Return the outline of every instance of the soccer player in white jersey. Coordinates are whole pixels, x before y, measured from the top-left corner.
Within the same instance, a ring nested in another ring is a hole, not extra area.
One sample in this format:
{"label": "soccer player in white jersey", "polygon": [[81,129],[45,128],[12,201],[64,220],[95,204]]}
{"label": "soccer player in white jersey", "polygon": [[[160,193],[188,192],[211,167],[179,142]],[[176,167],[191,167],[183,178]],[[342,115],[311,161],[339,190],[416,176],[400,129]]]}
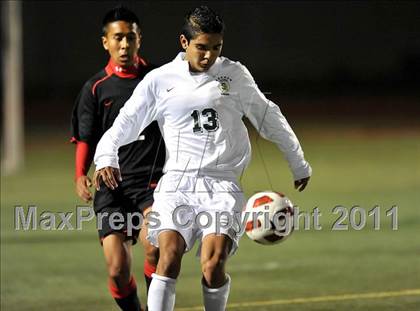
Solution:
{"label": "soccer player in white jersey", "polygon": [[[121,110],[113,125],[104,135],[98,145],[95,156],[96,170],[94,180],[97,185],[101,179],[110,188],[117,187],[120,179],[117,152],[119,147],[135,140],[145,127],[153,121],[157,120],[167,148],[167,157],[164,173],[155,192],[153,210],[158,220],[157,225],[149,228],[149,240],[160,249],[159,262],[150,287],[148,298],[148,307],[150,311],[174,310],[176,280],[179,274],[183,254],[192,248],[195,240],[200,239],[199,253],[202,267],[202,284],[204,307],[206,311],[218,311],[225,310],[230,288],[230,277],[225,272],[226,259],[236,250],[241,233],[232,226],[227,226],[229,215],[242,212],[245,200],[237,180],[250,160],[250,141],[242,117],[247,117],[262,136],[275,143],[284,154],[294,177],[295,186],[300,192],[307,186],[311,173],[311,168],[305,159],[299,142],[277,105],[265,98],[257,86],[248,70],[241,64],[220,56],[223,42],[224,24],[219,15],[207,7],[201,6],[186,15],[180,41],[185,52],[180,53],[173,61],[149,73],[137,86],[132,96]],[[196,221],[194,217],[205,212],[211,219],[205,224]]]}

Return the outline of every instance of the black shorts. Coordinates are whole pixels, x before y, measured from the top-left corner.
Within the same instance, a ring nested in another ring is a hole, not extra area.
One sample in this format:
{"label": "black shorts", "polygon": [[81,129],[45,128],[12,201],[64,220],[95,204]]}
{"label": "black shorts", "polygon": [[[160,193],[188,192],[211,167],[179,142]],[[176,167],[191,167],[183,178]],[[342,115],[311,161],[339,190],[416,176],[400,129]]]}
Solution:
{"label": "black shorts", "polygon": [[114,190],[110,189],[102,182],[101,182],[99,191],[96,191],[93,204],[95,213],[97,217],[97,222],[99,237],[101,242],[108,235],[114,232],[119,232],[124,234],[128,240],[131,239],[134,245],[137,242],[140,230],[139,227],[143,219],[142,214],[145,209],[153,204],[153,193],[156,186],[156,182],[149,183],[149,178],[145,179],[123,177],[123,181],[119,183],[118,187]]}

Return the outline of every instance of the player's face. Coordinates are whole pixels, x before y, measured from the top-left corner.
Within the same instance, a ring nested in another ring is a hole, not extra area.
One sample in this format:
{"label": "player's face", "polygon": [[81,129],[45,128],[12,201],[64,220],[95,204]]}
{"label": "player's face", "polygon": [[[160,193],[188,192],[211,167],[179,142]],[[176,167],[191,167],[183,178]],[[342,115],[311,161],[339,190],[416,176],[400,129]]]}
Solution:
{"label": "player's face", "polygon": [[118,21],[107,24],[107,30],[106,35],[102,37],[103,46],[109,53],[112,60],[118,65],[122,67],[127,67],[133,65],[136,56],[140,47],[141,40],[141,36],[139,33],[139,29],[136,23],[130,23],[123,21]]}
{"label": "player's face", "polygon": [[217,58],[220,55],[223,43],[223,37],[221,34],[211,33],[212,34],[204,33],[200,33],[194,38],[188,41],[184,35],[181,35],[180,38],[181,45],[184,49],[186,53],[185,59],[189,62],[190,71],[195,72],[205,72],[213,65]]}

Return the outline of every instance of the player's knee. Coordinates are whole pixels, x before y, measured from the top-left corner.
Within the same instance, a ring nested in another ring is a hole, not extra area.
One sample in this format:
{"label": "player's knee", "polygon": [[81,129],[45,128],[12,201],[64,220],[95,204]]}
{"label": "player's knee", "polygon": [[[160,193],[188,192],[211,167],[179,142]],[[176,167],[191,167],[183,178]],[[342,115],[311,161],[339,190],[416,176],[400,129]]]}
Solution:
{"label": "player's knee", "polygon": [[211,259],[203,261],[201,264],[203,274],[207,274],[211,275],[216,274],[224,269],[225,264],[225,260],[222,258],[211,258]]}
{"label": "player's knee", "polygon": [[182,253],[178,250],[173,248],[171,249],[166,249],[163,253],[163,251],[160,253],[158,265],[159,274],[162,274],[169,277],[173,278],[177,278],[180,270],[181,265]]}
{"label": "player's knee", "polygon": [[221,283],[223,283],[225,276],[225,266],[227,257],[224,252],[216,253],[215,253],[209,258],[202,259],[201,263],[202,273],[205,280],[208,286],[213,287],[217,287]]}
{"label": "player's knee", "polygon": [[124,286],[124,285],[128,284],[130,276],[130,271],[129,267],[126,266],[119,263],[110,263],[108,266],[108,276],[118,285]]}

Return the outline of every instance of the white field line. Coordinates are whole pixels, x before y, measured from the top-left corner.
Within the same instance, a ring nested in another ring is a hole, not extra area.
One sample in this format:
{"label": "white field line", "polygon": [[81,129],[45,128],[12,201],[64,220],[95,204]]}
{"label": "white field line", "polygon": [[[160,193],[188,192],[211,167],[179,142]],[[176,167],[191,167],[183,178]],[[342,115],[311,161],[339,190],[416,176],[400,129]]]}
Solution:
{"label": "white field line", "polygon": [[[337,295],[323,296],[302,298],[286,299],[275,300],[267,301],[258,301],[238,303],[232,303],[227,306],[227,309],[254,307],[277,305],[302,304],[308,303],[323,302],[328,302],[349,300],[364,299],[377,299],[394,297],[411,296],[420,296],[420,289],[409,289],[405,290],[384,292],[369,293],[347,294]],[[195,307],[178,308],[175,310],[180,311],[202,311],[204,306],[193,306]]]}

